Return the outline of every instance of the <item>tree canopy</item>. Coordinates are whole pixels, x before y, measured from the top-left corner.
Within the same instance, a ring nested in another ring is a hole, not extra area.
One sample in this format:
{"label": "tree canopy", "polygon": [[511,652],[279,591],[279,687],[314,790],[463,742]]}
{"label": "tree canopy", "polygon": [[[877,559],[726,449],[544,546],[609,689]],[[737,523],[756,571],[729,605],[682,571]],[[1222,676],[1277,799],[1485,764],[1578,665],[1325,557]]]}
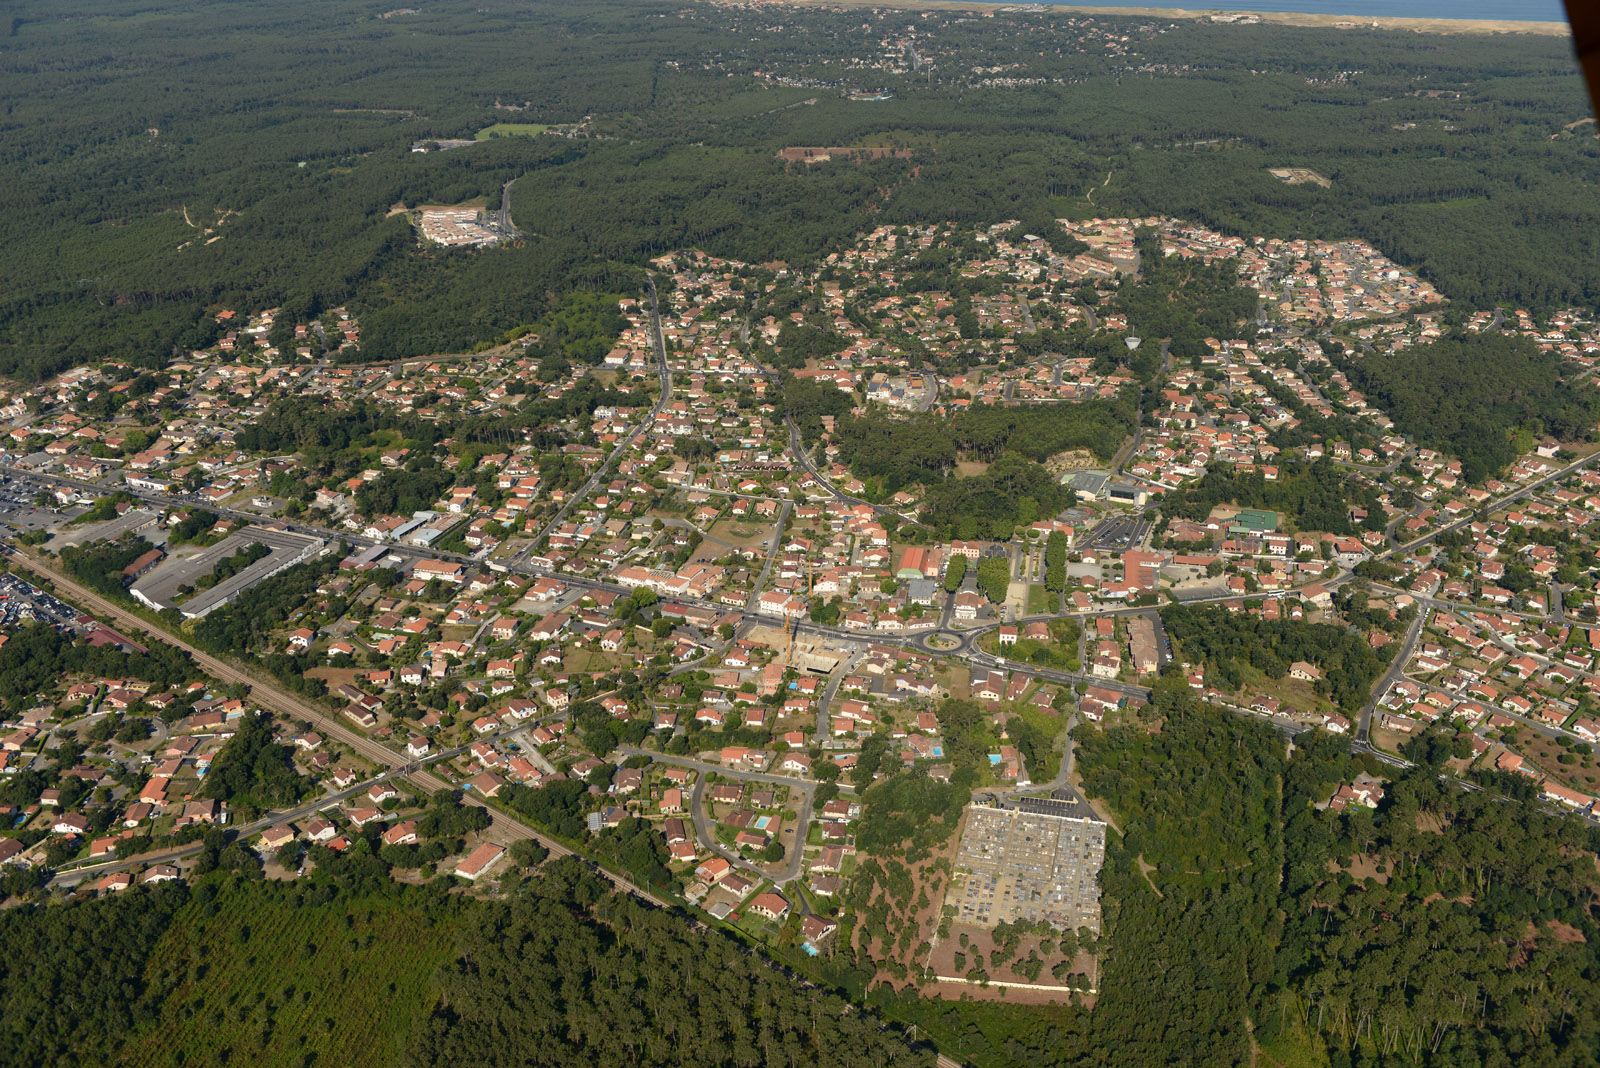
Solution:
{"label": "tree canopy", "polygon": [[1352,383],[1391,415],[1400,431],[1426,445],[1446,451],[1460,459],[1464,478],[1475,483],[1500,472],[1537,438],[1548,435],[1564,441],[1591,440],[1600,411],[1600,394],[1588,383],[1568,382],[1558,354],[1540,351],[1533,340],[1522,337],[1464,334],[1392,352],[1348,357],[1341,362]]}

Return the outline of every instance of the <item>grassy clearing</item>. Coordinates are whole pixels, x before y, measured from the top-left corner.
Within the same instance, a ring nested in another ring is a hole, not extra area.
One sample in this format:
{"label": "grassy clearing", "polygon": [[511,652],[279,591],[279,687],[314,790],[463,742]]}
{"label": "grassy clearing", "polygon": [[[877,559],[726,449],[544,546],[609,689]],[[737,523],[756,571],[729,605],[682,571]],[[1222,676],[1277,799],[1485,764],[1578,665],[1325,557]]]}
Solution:
{"label": "grassy clearing", "polygon": [[549,128],[547,124],[521,123],[497,123],[479,131],[474,135],[475,139],[481,141],[496,137],[517,136],[537,136]]}
{"label": "grassy clearing", "polygon": [[707,536],[717,541],[721,550],[725,552],[728,546],[748,548],[765,546],[772,534],[773,524],[756,522],[752,523],[722,518],[706,531]]}
{"label": "grassy clearing", "polygon": [[1042,584],[1032,584],[1029,588],[1027,607],[1027,615],[1038,615],[1058,611],[1060,606],[1057,597]]}
{"label": "grassy clearing", "polygon": [[1033,781],[1047,783],[1053,781],[1060,767],[1066,744],[1065,722],[1058,714],[1031,704],[1017,704],[1013,706],[1019,717],[1038,733],[1051,739],[1049,747],[1041,750],[1037,755],[1037,766],[1029,764],[1028,771]]}

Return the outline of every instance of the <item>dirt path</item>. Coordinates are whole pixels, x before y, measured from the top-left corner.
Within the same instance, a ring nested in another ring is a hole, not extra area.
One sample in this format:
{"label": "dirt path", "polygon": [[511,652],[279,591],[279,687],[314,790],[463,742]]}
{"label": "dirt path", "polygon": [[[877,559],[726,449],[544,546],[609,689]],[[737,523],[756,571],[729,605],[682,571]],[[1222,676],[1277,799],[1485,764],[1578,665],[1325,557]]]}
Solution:
{"label": "dirt path", "polygon": [[1093,797],[1085,790],[1081,776],[1074,765],[1068,778],[1069,785],[1087,802],[1098,818],[1109,825],[1120,836],[1122,832],[1120,826],[1102,800]]}
{"label": "dirt path", "polygon": [[[1114,170],[1109,170],[1105,179],[1098,188],[1103,189],[1108,185],[1114,172]],[[1093,194],[1097,187],[1091,186],[1086,197],[1087,201],[1091,204],[1093,203]]]}
{"label": "dirt path", "polygon": [[1148,863],[1142,854],[1137,856],[1136,861],[1141,873],[1152,890],[1156,894],[1158,898],[1164,898],[1164,894],[1159,889],[1151,878],[1151,873],[1156,870],[1155,866]]}

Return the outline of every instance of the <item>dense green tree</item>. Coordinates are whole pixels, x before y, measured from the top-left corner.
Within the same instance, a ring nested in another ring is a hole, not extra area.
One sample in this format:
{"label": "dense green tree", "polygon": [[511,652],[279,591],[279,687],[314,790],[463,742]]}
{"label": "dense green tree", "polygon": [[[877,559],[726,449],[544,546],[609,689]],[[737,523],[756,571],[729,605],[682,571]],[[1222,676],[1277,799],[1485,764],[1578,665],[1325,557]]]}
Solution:
{"label": "dense green tree", "polygon": [[1522,431],[1534,437],[1549,435],[1562,440],[1590,440],[1600,413],[1600,397],[1589,383],[1568,382],[1558,354],[1541,351],[1530,338],[1467,334],[1386,354],[1373,354],[1341,363],[1353,383],[1393,417],[1400,432],[1461,458],[1464,478],[1475,483],[1499,472],[1519,454],[1513,436]]}
{"label": "dense green tree", "polygon": [[202,784],[203,796],[233,803],[236,808],[263,808],[272,804],[286,804],[300,799],[310,788],[294,767],[290,746],[278,743],[274,735],[271,717],[263,713],[248,713],[237,721],[235,734],[223,745]]}
{"label": "dense green tree", "polygon": [[573,860],[553,862],[509,902],[482,906],[488,914],[467,941],[461,959],[444,979],[445,997],[413,1045],[410,1065],[522,1065],[534,1049],[542,1062],[560,1064],[709,1065],[802,1063],[823,1066],[932,1065],[932,1053],[908,1048],[904,1038],[868,1014],[853,1012],[832,993],[798,986],[720,932],[690,929],[677,917],[610,890]]}
{"label": "dense green tree", "polygon": [[992,603],[1002,604],[1005,600],[1010,578],[1011,562],[1009,556],[1002,555],[987,557],[980,561],[978,568],[978,587]]}
{"label": "dense green tree", "polygon": [[965,555],[956,555],[951,557],[945,571],[943,582],[946,591],[953,593],[959,589],[968,569],[968,561]]}

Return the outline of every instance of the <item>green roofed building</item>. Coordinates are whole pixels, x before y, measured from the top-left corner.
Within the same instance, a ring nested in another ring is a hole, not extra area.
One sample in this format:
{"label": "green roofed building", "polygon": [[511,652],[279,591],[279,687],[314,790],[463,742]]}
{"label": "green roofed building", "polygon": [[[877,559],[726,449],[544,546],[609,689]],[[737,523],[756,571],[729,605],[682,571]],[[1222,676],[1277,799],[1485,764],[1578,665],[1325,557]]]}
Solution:
{"label": "green roofed building", "polygon": [[1252,533],[1276,532],[1278,528],[1279,518],[1277,512],[1257,509],[1243,509],[1233,520],[1230,529]]}

